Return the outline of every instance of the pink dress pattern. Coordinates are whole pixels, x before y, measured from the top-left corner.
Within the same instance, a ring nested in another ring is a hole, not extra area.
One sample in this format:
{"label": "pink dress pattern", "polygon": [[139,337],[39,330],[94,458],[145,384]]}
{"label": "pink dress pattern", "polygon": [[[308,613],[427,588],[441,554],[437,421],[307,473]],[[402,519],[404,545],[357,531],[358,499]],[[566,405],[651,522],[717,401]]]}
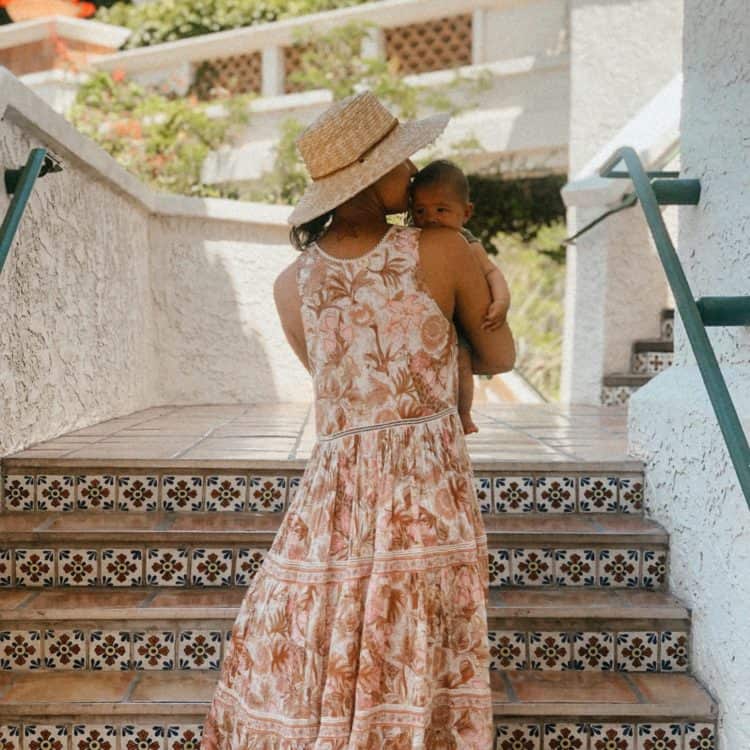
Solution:
{"label": "pink dress pattern", "polygon": [[488,592],[487,538],[473,486],[471,466],[457,412],[456,332],[428,291],[420,275],[417,228],[393,226],[373,250],[355,259],[335,259],[313,243],[301,257],[298,277],[308,355],[314,380],[317,441],[300,484],[268,553],[246,593],[233,630],[203,734],[201,750],[491,750],[493,733],[486,612]]}

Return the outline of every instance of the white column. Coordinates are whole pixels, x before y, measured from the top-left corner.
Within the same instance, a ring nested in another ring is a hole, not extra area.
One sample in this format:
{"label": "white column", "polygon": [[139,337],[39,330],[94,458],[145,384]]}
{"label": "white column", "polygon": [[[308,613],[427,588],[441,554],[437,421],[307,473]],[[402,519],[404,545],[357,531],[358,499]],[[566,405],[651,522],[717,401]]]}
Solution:
{"label": "white column", "polygon": [[278,46],[264,48],[262,52],[262,88],[261,92],[262,96],[275,96],[282,95],[284,91],[285,78],[283,48]]}
{"label": "white column", "polygon": [[363,39],[361,47],[361,53],[362,57],[369,58],[381,59],[385,57],[385,39],[383,29],[379,27],[370,27],[367,31],[366,35]]}
{"label": "white column", "polygon": [[[682,0],[633,0],[593,3],[588,0],[570,0],[570,108],[569,175],[578,177],[591,159],[679,72],[681,61],[681,32]],[[571,262],[567,272],[563,378],[561,400],[582,403],[599,403],[602,375],[628,369],[631,342],[639,339],[659,336],[659,312],[668,299],[666,283],[638,208],[609,218],[581,239],[569,255]],[[585,211],[571,212],[568,230],[570,235],[607,208],[607,204],[586,206]],[[610,30],[617,29],[615,43]]]}
{"label": "white column", "polygon": [[478,8],[473,11],[472,18],[472,64],[477,65],[486,61],[485,51],[486,39],[486,23],[487,11],[483,8]]}

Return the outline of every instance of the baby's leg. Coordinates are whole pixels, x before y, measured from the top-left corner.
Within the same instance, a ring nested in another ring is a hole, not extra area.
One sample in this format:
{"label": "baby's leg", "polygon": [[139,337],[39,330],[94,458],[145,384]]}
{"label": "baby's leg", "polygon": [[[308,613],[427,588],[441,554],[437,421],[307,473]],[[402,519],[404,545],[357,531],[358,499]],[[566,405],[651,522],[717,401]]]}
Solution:
{"label": "baby's leg", "polygon": [[464,433],[467,434],[478,432],[478,428],[472,419],[471,412],[474,390],[474,383],[470,350],[464,345],[459,345],[458,350],[458,411],[462,424]]}

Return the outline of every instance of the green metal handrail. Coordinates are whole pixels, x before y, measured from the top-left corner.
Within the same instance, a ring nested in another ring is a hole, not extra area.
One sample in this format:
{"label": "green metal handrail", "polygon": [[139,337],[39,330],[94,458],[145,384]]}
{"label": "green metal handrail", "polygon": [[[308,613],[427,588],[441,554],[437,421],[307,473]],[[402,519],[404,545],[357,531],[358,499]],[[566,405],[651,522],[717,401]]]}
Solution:
{"label": "green metal handrail", "polygon": [[[642,207],[675,300],[676,307],[682,320],[739,481],[747,503],[750,508],[750,448],[706,330],[706,326],[725,326],[750,325],[750,297],[708,297],[696,300],[691,290],[661,213],[659,205],[697,205],[700,197],[700,181],[695,179],[682,179],[675,173],[650,173],[646,171],[636,151],[629,146],[618,150],[599,171],[601,177],[626,177],[631,179]],[[615,172],[614,167],[623,160],[628,172]]]}
{"label": "green metal handrail", "polygon": [[47,167],[46,171],[57,171],[60,165],[52,159],[45,148],[35,148],[30,152],[28,160],[22,170],[6,170],[5,175],[6,192],[13,195],[0,228],[0,273],[2,270],[34,185],[37,178],[43,174],[45,165],[52,161],[53,165]]}

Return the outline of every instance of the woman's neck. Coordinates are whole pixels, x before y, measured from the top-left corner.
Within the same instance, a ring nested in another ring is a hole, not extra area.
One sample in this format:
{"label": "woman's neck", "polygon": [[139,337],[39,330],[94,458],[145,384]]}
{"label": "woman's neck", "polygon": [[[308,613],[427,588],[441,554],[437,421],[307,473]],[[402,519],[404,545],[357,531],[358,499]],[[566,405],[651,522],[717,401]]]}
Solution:
{"label": "woman's neck", "polygon": [[383,234],[388,227],[386,220],[385,208],[374,191],[365,191],[354,198],[338,207],[335,211],[332,222],[326,234],[336,241],[356,239],[360,237],[370,237],[374,234]]}

